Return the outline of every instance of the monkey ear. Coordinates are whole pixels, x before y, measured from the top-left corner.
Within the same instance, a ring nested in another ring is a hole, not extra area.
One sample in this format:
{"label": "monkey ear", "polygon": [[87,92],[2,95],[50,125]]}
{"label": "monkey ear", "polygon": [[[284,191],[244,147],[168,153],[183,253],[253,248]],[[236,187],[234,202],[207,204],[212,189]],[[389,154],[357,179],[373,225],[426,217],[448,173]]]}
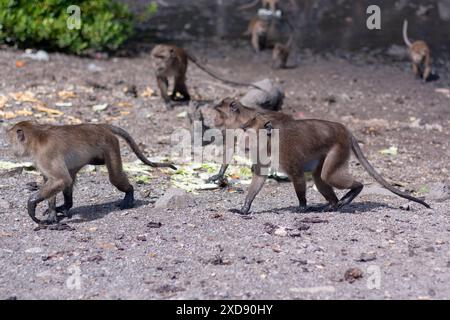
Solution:
{"label": "monkey ear", "polygon": [[269,121],[264,124],[264,129],[267,130],[267,135],[270,136],[272,132],[273,128],[272,123]]}
{"label": "monkey ear", "polygon": [[170,54],[171,56],[175,56],[175,51],[172,47],[170,50]]}
{"label": "monkey ear", "polygon": [[239,112],[239,109],[237,105],[236,101],[234,101],[230,103],[230,110],[233,112]]}
{"label": "monkey ear", "polygon": [[18,140],[22,142],[25,140],[25,136],[23,131],[22,129],[18,129],[16,130],[17,138]]}

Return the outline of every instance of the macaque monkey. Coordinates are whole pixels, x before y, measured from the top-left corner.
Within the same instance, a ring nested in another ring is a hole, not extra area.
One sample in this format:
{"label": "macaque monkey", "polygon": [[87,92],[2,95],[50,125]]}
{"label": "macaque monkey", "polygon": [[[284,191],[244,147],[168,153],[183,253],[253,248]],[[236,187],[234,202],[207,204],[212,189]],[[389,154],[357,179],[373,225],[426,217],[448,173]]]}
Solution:
{"label": "macaque monkey", "polygon": [[[108,170],[110,182],[126,195],[120,204],[121,209],[132,208],[134,203],[134,190],[122,168],[119,141],[116,136],[117,135],[124,139],[139,159],[147,165],[154,167],[166,167],[177,170],[171,163],[155,163],[150,161],[145,157],[132,137],[124,130],[116,126],[105,124],[89,124],[54,126],[50,125],[43,125],[29,121],[24,121],[18,123],[11,128],[7,130],[8,139],[13,152],[17,157],[31,157],[37,168],[44,177],[44,184],[39,191],[30,196],[28,203],[28,213],[34,222],[40,224],[44,223],[49,224],[57,222],[57,213],[61,213],[70,218],[69,211],[73,205],[72,192],[77,172],[86,165],[106,165]],[[49,201],[48,219],[44,221],[37,219],[35,215],[37,205],[44,200]],[[56,196],[59,192],[63,192],[64,202],[62,206],[56,207]]]}
{"label": "macaque monkey", "polygon": [[[250,108],[243,105],[238,101],[232,98],[227,97],[214,107],[216,114],[214,121],[214,127],[225,129],[239,129],[244,124],[251,119],[259,112],[264,112],[271,115],[273,117],[281,120],[286,119],[292,119],[291,116],[280,112],[259,110]],[[221,166],[219,173],[207,179],[207,183],[217,182],[221,185],[226,185],[224,175],[229,165],[224,163]]]}
{"label": "macaque monkey", "polygon": [[282,69],[287,68],[287,62],[289,57],[292,44],[293,40],[293,35],[291,34],[286,44],[279,43],[279,42],[275,44],[275,45],[272,52],[272,67],[274,68],[278,68]]}
{"label": "macaque monkey", "polygon": [[419,40],[412,43],[409,39],[407,34],[408,22],[407,20],[404,20],[403,29],[403,38],[405,42],[409,49],[410,56],[412,63],[414,73],[417,77],[422,78],[425,83],[429,77],[431,73],[431,53],[429,48],[425,41]]}
{"label": "macaque monkey", "polygon": [[270,22],[268,20],[262,19],[257,16],[250,21],[248,29],[243,35],[251,35],[251,44],[255,52],[258,53],[267,47],[268,43],[267,43],[270,26]]}
{"label": "macaque monkey", "polygon": [[[299,202],[299,212],[307,212],[305,172],[312,172],[313,177],[316,187],[328,202],[323,211],[335,211],[349,204],[363,189],[363,184],[352,177],[348,170],[348,161],[352,151],[365,170],[379,183],[386,189],[403,198],[419,203],[428,208],[431,208],[427,203],[395,188],[388,183],[370,164],[360,148],[356,139],[346,127],[339,123],[313,119],[301,120],[278,119],[271,114],[258,114],[241,127],[245,130],[251,129],[258,130],[265,129],[268,136],[272,134],[274,129],[278,129],[279,139],[279,168],[288,175],[294,186]],[[239,213],[248,214],[253,200],[262,188],[267,176],[261,174],[262,164],[253,164],[253,178],[243,206]],[[339,200],[332,188],[342,189],[351,189]],[[268,138],[267,151],[270,156],[271,142]]]}
{"label": "macaque monkey", "polygon": [[[262,89],[252,84],[237,82],[221,78],[199,63],[195,57],[182,48],[171,45],[160,44],[160,45],[155,46],[151,53],[153,63],[156,73],[157,83],[162,97],[167,105],[171,105],[173,101],[190,101],[190,96],[186,84],[186,73],[188,65],[188,59],[196,65],[202,70],[214,78],[225,83],[232,85],[253,87],[258,89]],[[173,93],[169,97],[168,90],[169,84],[168,77],[174,77],[174,86]],[[181,98],[177,96],[181,94]]]}

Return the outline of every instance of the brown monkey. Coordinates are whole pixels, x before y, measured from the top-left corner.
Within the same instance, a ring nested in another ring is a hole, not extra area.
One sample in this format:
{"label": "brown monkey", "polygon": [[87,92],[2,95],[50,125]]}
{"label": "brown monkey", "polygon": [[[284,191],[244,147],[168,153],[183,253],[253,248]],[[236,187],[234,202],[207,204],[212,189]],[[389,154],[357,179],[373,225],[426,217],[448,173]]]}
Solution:
{"label": "brown monkey", "polygon": [[287,68],[287,62],[289,57],[292,44],[293,40],[293,34],[291,34],[288,39],[287,43],[283,44],[278,42],[275,45],[272,52],[272,67],[274,68],[278,68],[282,69]]}
{"label": "brown monkey", "polygon": [[[279,166],[289,177],[293,183],[299,202],[299,208],[301,212],[307,212],[305,172],[312,172],[315,184],[319,191],[328,201],[328,205],[324,207],[324,211],[335,211],[350,203],[363,189],[363,184],[355,180],[348,171],[348,161],[352,151],[365,170],[379,183],[388,190],[401,197],[421,204],[430,209],[427,203],[395,188],[388,183],[370,164],[360,148],[356,139],[346,127],[339,123],[313,119],[301,120],[278,119],[270,114],[258,114],[241,127],[245,130],[250,129],[258,130],[265,129],[270,136],[275,128],[279,130]],[[255,164],[253,168],[253,177],[244,205],[241,210],[240,214],[248,214],[252,203],[255,197],[261,189],[267,177],[259,172],[263,165]],[[339,200],[334,192],[333,188],[342,189],[351,189]],[[269,155],[271,148],[269,138],[267,148]]]}
{"label": "brown monkey", "polygon": [[[170,105],[172,101],[189,101],[190,99],[186,84],[186,73],[188,65],[188,59],[196,65],[202,70],[214,78],[225,83],[232,85],[253,87],[262,90],[262,89],[252,84],[238,82],[221,78],[198,62],[196,58],[182,48],[172,45],[158,44],[151,52],[152,59],[156,73],[157,81],[162,97],[166,103]],[[171,96],[168,95],[169,77],[174,77],[174,88]],[[181,95],[182,99],[177,97],[177,93]]]}
{"label": "brown monkey", "polygon": [[[116,126],[105,124],[89,124],[54,126],[50,125],[42,125],[28,121],[18,123],[7,131],[8,139],[14,153],[17,157],[31,157],[38,169],[44,177],[44,185],[28,199],[28,213],[35,223],[43,223],[35,215],[36,208],[39,203],[45,200],[49,200],[49,218],[44,222],[49,223],[57,222],[57,212],[62,213],[70,217],[69,212],[72,206],[72,192],[77,172],[87,164],[96,165],[106,165],[108,170],[110,182],[120,190],[125,193],[125,197],[120,204],[121,209],[132,208],[134,201],[134,190],[122,168],[119,141],[115,135],[122,137],[128,144],[139,159],[147,165],[154,167],[167,167],[177,170],[172,164],[150,162],[143,154],[132,137],[124,130]],[[59,192],[63,192],[64,198],[64,204],[56,208],[56,196]]]}
{"label": "brown monkey", "polygon": [[412,62],[413,70],[416,76],[423,79],[425,83],[429,77],[431,73],[431,53],[429,48],[425,41],[419,40],[412,43],[409,39],[407,34],[408,22],[407,20],[404,20],[403,29],[403,38],[405,42],[409,49],[410,57]]}
{"label": "brown monkey", "polygon": [[270,27],[270,24],[268,20],[262,19],[257,16],[250,21],[248,29],[243,35],[251,35],[251,44],[255,52],[258,53],[262,50],[266,48],[268,45],[267,41]]}
{"label": "brown monkey", "polygon": [[[254,109],[245,106],[233,98],[227,97],[214,107],[216,114],[214,121],[214,126],[218,128],[227,129],[238,129],[248,121],[255,117],[258,112],[270,114],[273,117],[281,120],[293,118],[289,115],[279,112],[270,111]],[[228,164],[222,164],[219,173],[209,178],[206,182],[217,182],[221,185],[226,185],[224,177],[226,171],[228,167]]]}

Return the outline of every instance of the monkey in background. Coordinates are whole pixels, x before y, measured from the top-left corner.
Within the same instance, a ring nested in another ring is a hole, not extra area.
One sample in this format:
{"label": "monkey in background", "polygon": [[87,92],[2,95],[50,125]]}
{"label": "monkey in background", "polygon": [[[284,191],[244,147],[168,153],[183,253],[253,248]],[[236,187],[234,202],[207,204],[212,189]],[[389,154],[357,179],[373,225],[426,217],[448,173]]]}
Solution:
{"label": "monkey in background", "polygon": [[431,73],[431,53],[426,41],[418,40],[411,43],[407,35],[408,21],[404,19],[403,30],[403,38],[405,43],[408,47],[410,56],[412,63],[414,73],[417,77],[422,78],[425,83],[427,81]]}
{"label": "monkey in background", "polygon": [[255,52],[258,53],[262,50],[266,49],[268,46],[268,36],[269,32],[270,24],[268,20],[262,19],[257,16],[251,19],[248,28],[248,30],[243,34],[247,36],[250,35],[251,37],[251,44]]}
{"label": "monkey in background", "polygon": [[293,41],[294,38],[292,33],[291,33],[288,40],[285,44],[277,42],[274,47],[272,53],[272,67],[275,68],[283,69],[287,68],[287,63],[290,53]]}

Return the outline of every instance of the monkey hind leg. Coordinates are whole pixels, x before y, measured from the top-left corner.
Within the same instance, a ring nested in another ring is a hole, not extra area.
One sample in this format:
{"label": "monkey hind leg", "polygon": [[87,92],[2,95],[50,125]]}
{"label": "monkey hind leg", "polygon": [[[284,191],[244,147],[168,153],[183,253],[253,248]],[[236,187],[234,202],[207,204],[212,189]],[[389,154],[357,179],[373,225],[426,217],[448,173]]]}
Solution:
{"label": "monkey hind leg", "polygon": [[350,203],[363,189],[363,184],[355,180],[352,175],[348,172],[348,168],[349,148],[345,146],[336,145],[329,153],[325,159],[320,177],[326,184],[341,190],[350,189],[350,191],[336,203],[331,205],[329,209],[332,210],[337,210]]}
{"label": "monkey hind leg", "polygon": [[318,190],[325,199],[327,200],[328,204],[324,206],[322,206],[316,209],[316,211],[327,211],[331,210],[337,206],[339,200],[338,199],[333,189],[333,187],[322,180],[321,175],[323,163],[323,160],[312,174],[314,182]]}
{"label": "monkey hind leg", "polygon": [[71,207],[72,209],[73,203],[73,185],[72,185],[63,190],[64,202],[64,204],[55,208],[57,213],[61,213],[65,216],[70,219],[72,216],[70,212]]}
{"label": "monkey hind leg", "polygon": [[119,206],[121,210],[132,208],[134,204],[134,188],[129,182],[128,178],[123,170],[118,141],[117,140],[113,149],[105,158],[108,171],[109,177],[110,182],[120,191],[125,193],[124,199],[120,202]]}

